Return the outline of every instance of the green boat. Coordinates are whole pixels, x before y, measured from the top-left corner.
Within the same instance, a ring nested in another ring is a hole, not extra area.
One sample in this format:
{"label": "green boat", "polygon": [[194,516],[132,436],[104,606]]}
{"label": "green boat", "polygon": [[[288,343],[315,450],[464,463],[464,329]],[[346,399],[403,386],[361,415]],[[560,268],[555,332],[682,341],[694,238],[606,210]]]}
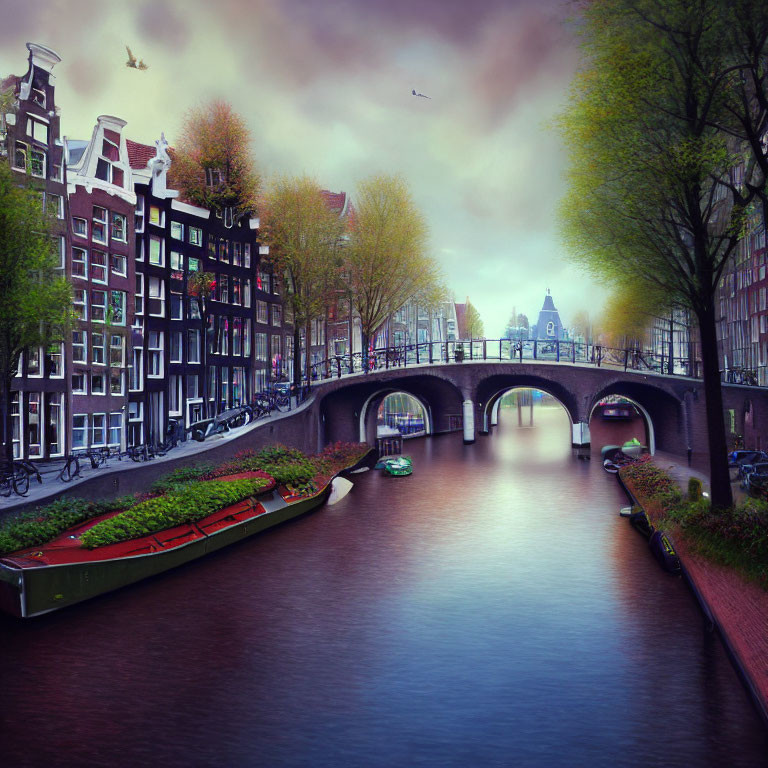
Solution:
{"label": "green boat", "polygon": [[403,476],[410,475],[413,470],[412,461],[410,457],[404,456],[384,460],[384,471],[391,476]]}

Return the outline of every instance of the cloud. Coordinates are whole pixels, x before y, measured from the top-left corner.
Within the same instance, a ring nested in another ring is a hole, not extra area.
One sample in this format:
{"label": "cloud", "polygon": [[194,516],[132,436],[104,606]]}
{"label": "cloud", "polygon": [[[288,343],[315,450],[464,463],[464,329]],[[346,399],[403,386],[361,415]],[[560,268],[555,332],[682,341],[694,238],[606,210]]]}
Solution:
{"label": "cloud", "polygon": [[[189,38],[187,18],[178,11],[169,0],[152,0],[139,7],[137,11],[137,30],[150,41],[162,44],[175,53],[182,53],[187,46]],[[141,51],[136,54],[138,58],[142,58]]]}

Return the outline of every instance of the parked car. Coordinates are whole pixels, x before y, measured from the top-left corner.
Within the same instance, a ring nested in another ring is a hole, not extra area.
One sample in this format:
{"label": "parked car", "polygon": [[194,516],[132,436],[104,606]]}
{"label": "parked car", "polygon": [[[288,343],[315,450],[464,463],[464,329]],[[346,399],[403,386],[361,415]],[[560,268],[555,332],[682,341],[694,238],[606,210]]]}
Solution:
{"label": "parked car", "polygon": [[741,486],[748,490],[756,477],[768,477],[768,461],[764,461],[756,463],[744,465],[741,470]]}
{"label": "parked car", "polygon": [[734,467],[740,466],[740,463],[745,462],[749,463],[749,460],[762,453],[761,451],[751,450],[736,450],[728,453],[728,462],[729,466]]}

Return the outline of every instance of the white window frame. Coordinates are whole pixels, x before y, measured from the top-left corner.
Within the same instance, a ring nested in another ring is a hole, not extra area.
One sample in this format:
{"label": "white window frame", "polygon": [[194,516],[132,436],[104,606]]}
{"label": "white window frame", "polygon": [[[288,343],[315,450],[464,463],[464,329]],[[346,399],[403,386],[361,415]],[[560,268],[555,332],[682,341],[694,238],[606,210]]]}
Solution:
{"label": "white window frame", "polygon": [[[88,423],[88,414],[73,414],[72,419],[72,432],[71,430],[72,446],[73,449],[83,449],[88,447],[89,434]],[[82,442],[78,444],[75,440],[76,435],[78,431],[82,431]],[[82,420],[82,426],[76,426],[78,420]]]}
{"label": "white window frame", "polygon": [[[92,211],[92,241],[105,245],[108,243],[109,231],[108,232],[109,211],[102,206],[93,206]],[[103,238],[97,236],[98,229],[96,225],[100,225],[103,232]],[[103,212],[103,219],[101,212]]]}

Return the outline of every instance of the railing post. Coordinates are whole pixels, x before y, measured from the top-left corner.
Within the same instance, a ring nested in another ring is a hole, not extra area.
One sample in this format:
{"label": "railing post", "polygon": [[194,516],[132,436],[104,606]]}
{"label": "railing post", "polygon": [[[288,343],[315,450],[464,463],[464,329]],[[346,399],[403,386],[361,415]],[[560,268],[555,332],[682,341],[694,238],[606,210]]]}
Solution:
{"label": "railing post", "polygon": [[537,359],[537,340],[534,340],[533,349],[533,359]]}
{"label": "railing post", "polygon": [[471,337],[469,343],[470,361],[472,361],[473,357],[473,344],[472,339]]}
{"label": "railing post", "polygon": [[487,360],[487,347],[486,345],[487,343],[485,339],[483,339],[483,360]]}
{"label": "railing post", "polygon": [[575,364],[576,360],[576,341],[572,342],[572,363]]}
{"label": "railing post", "polygon": [[624,354],[624,370],[626,373],[628,366],[629,350],[625,347]]}
{"label": "railing post", "polygon": [[407,367],[407,359],[408,347],[405,343],[403,346],[403,367]]}
{"label": "railing post", "polygon": [[560,362],[560,345],[559,340],[560,339],[556,340],[556,362]]}
{"label": "railing post", "polygon": [[430,339],[429,346],[429,364],[432,365],[433,363],[433,343]]}
{"label": "railing post", "polygon": [[445,344],[445,362],[448,363],[449,361],[449,352],[448,341],[446,341]]}
{"label": "railing post", "polygon": [[337,356],[337,377],[341,379],[341,358]]}
{"label": "railing post", "polygon": [[416,348],[416,360],[417,366],[420,362],[419,349],[419,344],[417,341]]}
{"label": "railing post", "polygon": [[502,358],[502,341],[500,338],[499,343],[499,359],[501,362]]}

